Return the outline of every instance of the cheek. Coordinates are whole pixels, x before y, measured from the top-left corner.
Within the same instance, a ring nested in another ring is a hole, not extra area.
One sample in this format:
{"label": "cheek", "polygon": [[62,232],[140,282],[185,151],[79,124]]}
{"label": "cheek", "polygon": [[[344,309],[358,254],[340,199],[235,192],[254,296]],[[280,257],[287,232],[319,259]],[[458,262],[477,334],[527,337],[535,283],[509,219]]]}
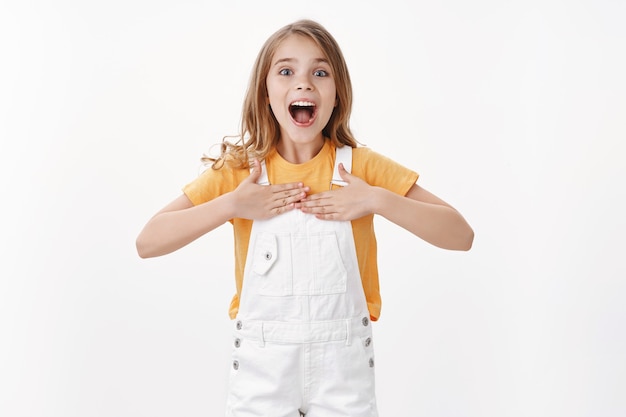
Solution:
{"label": "cheek", "polygon": [[284,98],[283,98],[281,93],[275,89],[268,89],[268,92],[266,96],[266,100],[268,104],[274,104],[272,105],[277,106],[280,104],[284,103]]}
{"label": "cheek", "polygon": [[266,79],[265,90],[265,95],[266,103],[269,104],[275,99],[275,95],[274,93],[276,89],[270,79]]}
{"label": "cheek", "polygon": [[277,98],[272,95],[270,91],[266,97],[265,101],[267,105],[271,108],[273,107],[277,108],[274,110],[278,110],[278,102]]}
{"label": "cheek", "polygon": [[329,93],[328,95],[331,102],[332,100],[333,104],[333,107],[335,107],[338,105],[339,99],[337,92],[335,88],[333,88]]}
{"label": "cheek", "polygon": [[330,103],[332,103],[329,110],[330,112],[334,112],[334,110],[337,106],[339,102],[339,101],[338,97],[334,91],[333,92],[328,94],[327,102]]}

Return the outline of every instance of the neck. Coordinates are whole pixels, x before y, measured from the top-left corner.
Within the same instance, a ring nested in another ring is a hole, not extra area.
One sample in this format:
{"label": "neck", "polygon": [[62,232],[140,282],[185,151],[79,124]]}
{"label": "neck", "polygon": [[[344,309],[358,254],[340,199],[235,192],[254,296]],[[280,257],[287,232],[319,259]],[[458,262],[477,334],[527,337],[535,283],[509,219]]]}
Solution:
{"label": "neck", "polygon": [[301,144],[303,143],[295,143],[291,141],[287,141],[279,140],[276,148],[281,157],[287,161],[294,164],[299,164],[307,162],[315,157],[320,151],[324,145],[324,139],[321,134],[319,138],[309,143]]}

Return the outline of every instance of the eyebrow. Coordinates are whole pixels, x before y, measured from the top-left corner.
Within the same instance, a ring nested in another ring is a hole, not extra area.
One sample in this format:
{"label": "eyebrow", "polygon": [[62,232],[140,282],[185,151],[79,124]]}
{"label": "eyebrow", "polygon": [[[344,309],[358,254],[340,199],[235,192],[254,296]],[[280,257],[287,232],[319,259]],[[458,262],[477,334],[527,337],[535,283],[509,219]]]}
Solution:
{"label": "eyebrow", "polygon": [[[293,58],[282,58],[278,60],[272,65],[274,66],[285,63],[291,63],[297,61],[297,59]],[[323,63],[329,64],[328,60],[324,58],[317,58],[312,61],[316,64]]]}

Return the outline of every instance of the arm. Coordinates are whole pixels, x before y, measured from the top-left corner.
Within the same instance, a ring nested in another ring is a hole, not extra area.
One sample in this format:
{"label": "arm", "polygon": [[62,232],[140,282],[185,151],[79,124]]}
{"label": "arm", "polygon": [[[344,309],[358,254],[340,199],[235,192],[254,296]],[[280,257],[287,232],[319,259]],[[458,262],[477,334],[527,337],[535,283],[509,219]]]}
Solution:
{"label": "arm", "polygon": [[309,196],[296,206],[305,212],[315,214],[319,219],[336,220],[352,220],[370,214],[378,214],[409,231],[427,242],[441,248],[455,250],[469,250],[472,246],[474,234],[472,229],[459,212],[442,200],[416,184],[411,187],[406,196],[402,196],[380,187],[371,186],[361,179],[346,172],[341,164],[339,171],[342,178],[347,182],[348,186],[338,190],[329,191]]}
{"label": "arm", "polygon": [[260,164],[254,160],[254,168],[249,176],[234,190],[213,199],[205,203],[194,206],[187,196],[183,194],[164,207],[149,220],[136,239],[136,247],[140,257],[145,258],[160,256],[173,252],[183,247],[233,218],[260,219],[269,218],[294,208],[296,202],[305,197],[309,189],[301,183],[293,183],[265,186],[256,184],[261,172]]}
{"label": "arm", "polygon": [[373,187],[372,201],[375,213],[379,214],[435,246],[446,249],[467,251],[471,248],[474,236],[473,230],[459,212],[442,200],[415,183],[404,197],[382,188]]}
{"label": "arm", "polygon": [[183,194],[164,207],[149,220],[136,239],[137,252],[142,259],[164,255],[175,251],[221,225],[233,217],[232,194],[226,194],[201,205],[194,206],[187,196]]}

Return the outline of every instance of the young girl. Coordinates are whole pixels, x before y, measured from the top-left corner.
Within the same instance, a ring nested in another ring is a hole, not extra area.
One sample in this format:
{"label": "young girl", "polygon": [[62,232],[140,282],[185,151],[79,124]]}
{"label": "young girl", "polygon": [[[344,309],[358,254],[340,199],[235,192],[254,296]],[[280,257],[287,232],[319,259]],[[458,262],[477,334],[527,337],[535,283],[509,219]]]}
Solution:
{"label": "young girl", "polygon": [[227,409],[227,416],[253,416],[292,417],[377,416],[374,388],[374,360],[371,323],[379,318],[381,303],[379,288],[373,218],[377,213],[437,247],[456,250],[470,250],[474,233],[462,216],[448,204],[416,184],[418,174],[367,148],[359,145],[348,127],[352,101],[351,80],[341,51],[334,38],[320,24],[306,19],[284,26],[267,40],[256,59],[244,104],[240,142],[223,142],[221,156],[209,159],[213,165],[183,189],[183,193],[150,219],[136,240],[137,250],[142,259],[171,253],[228,221],[234,226],[236,293],[230,305],[230,317],[234,320],[233,353]]}

